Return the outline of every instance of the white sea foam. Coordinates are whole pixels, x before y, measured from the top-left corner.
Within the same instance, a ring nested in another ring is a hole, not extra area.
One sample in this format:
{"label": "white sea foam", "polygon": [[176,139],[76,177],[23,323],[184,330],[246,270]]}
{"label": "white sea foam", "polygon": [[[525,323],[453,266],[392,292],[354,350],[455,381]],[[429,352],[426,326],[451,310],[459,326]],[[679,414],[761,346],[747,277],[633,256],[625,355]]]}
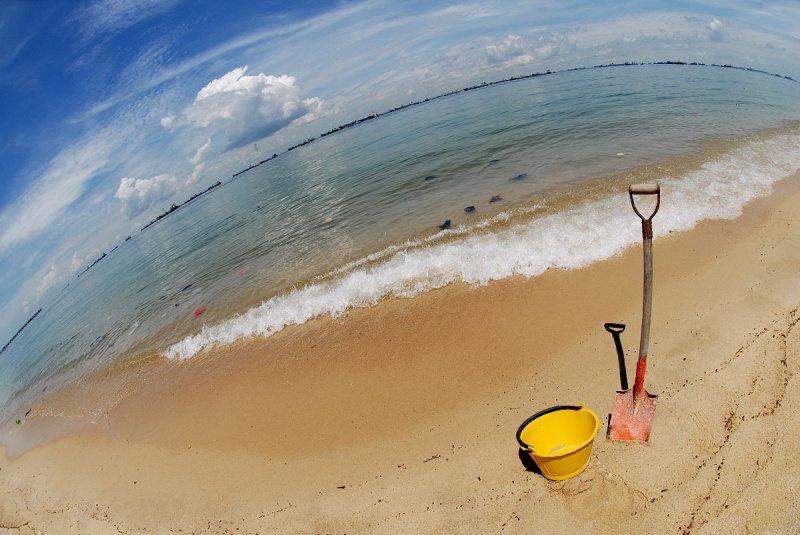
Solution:
{"label": "white sea foam", "polygon": [[[301,324],[320,315],[338,316],[350,308],[370,306],[387,297],[408,297],[458,281],[470,284],[481,284],[515,275],[534,277],[551,268],[576,269],[613,256],[641,239],[639,221],[630,209],[627,193],[591,202],[570,210],[537,217],[492,233],[477,234],[464,232],[461,237],[444,243],[436,239],[415,241],[392,247],[344,267],[331,279],[314,283],[271,299],[245,313],[213,326],[205,326],[200,333],[187,337],[167,349],[166,356],[175,359],[187,359],[208,348],[231,343],[241,338],[270,335],[291,324]],[[753,141],[685,176],[662,178],[662,205],[653,225],[656,237],[676,231],[688,230],[704,219],[732,219],[738,217],[748,200],[770,193],[773,183],[800,170],[800,135],[782,135],[765,140]]]}

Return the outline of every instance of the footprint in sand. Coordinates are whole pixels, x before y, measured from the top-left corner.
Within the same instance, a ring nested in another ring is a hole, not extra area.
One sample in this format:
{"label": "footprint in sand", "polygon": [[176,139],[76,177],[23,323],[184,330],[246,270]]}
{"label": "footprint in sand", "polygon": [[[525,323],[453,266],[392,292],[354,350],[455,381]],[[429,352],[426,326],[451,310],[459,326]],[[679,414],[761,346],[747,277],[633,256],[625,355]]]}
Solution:
{"label": "footprint in sand", "polygon": [[605,532],[610,532],[624,524],[629,530],[639,525],[644,517],[643,513],[647,506],[647,500],[644,494],[630,487],[619,478],[602,473],[594,466],[590,465],[580,476],[562,482],[559,487],[554,490],[563,496],[567,507],[577,516],[585,520],[592,520],[598,528]]}
{"label": "footprint in sand", "polygon": [[689,414],[689,418],[694,425],[697,431],[691,435],[691,442],[697,450],[707,453],[712,453],[717,452],[722,442],[716,431],[712,426],[708,417],[703,411],[695,411]]}

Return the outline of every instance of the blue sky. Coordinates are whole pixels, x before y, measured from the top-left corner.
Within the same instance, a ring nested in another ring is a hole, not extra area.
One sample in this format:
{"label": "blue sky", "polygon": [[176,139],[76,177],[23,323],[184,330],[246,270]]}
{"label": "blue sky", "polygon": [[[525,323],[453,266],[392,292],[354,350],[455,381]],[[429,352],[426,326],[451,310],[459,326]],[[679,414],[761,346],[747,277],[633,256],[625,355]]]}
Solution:
{"label": "blue sky", "polygon": [[0,340],[8,336],[88,264],[169,206],[251,164],[300,141],[367,114],[472,84],[517,74],[618,61],[687,60],[749,66],[800,78],[800,2],[792,1],[618,2],[540,0],[491,2],[391,1],[210,1],[196,0],[0,1]]}

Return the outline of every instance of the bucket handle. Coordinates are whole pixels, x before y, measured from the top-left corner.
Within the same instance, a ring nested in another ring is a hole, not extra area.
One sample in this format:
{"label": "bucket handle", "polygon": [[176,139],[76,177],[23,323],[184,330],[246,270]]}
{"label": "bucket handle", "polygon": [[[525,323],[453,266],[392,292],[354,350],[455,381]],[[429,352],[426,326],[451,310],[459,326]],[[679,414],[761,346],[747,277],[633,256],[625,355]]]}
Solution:
{"label": "bucket handle", "polygon": [[562,410],[573,410],[578,411],[584,409],[584,404],[579,404],[577,405],[561,405],[548,408],[540,411],[526,419],[519,427],[516,434],[517,441],[521,449],[525,451],[533,452],[533,448],[521,440],[521,434],[524,429],[529,423],[546,414]]}

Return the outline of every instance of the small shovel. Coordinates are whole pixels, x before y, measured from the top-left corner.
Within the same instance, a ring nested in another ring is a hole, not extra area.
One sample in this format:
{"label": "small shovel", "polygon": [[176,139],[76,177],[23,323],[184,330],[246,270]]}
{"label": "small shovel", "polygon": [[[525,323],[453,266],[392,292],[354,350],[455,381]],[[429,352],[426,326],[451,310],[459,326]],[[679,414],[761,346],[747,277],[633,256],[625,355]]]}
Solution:
{"label": "small shovel", "polygon": [[[609,436],[612,440],[625,441],[637,441],[648,442],[655,411],[655,396],[648,393],[644,388],[644,383],[649,340],[652,303],[652,219],[660,207],[660,187],[658,183],[633,185],[629,187],[629,195],[633,209],[642,221],[642,227],[644,254],[644,279],[642,325],[639,352],[633,389],[618,390],[611,419]],[[645,218],[637,208],[634,195],[656,195],[656,204],[651,214]]]}

